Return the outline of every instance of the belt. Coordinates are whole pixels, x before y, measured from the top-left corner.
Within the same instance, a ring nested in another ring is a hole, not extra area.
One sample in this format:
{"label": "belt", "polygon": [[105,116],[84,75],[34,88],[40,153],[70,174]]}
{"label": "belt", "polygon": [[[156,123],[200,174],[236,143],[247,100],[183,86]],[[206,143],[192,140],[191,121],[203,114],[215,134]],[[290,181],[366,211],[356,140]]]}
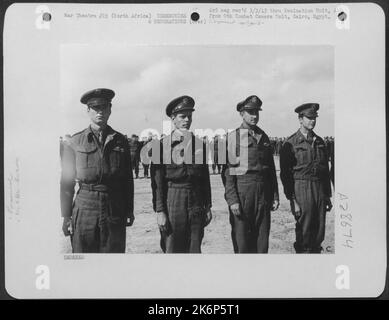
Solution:
{"label": "belt", "polygon": [[259,171],[255,170],[247,170],[245,174],[241,175],[243,176],[244,175],[257,176],[261,177],[266,176],[268,171],[263,170]]}
{"label": "belt", "polygon": [[171,188],[177,188],[192,189],[194,186],[194,184],[190,182],[175,182],[169,181],[168,183],[168,187]]}
{"label": "belt", "polygon": [[95,191],[104,192],[108,192],[109,189],[108,186],[100,184],[86,184],[82,183],[80,186],[81,191],[82,190]]}
{"label": "belt", "polygon": [[236,179],[239,180],[251,179],[262,180],[266,180],[269,176],[269,174],[265,172],[261,171],[247,171],[245,174],[241,175],[236,175]]}
{"label": "belt", "polygon": [[319,177],[315,176],[310,176],[306,175],[304,176],[296,176],[295,175],[294,180],[303,180],[316,181],[320,181],[321,179]]}

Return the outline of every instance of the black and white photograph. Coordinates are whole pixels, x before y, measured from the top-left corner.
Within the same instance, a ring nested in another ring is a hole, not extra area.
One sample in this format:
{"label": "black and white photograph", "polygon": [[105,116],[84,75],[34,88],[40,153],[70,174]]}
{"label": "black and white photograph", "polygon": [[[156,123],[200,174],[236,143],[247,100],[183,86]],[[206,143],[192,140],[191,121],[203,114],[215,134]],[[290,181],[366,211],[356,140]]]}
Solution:
{"label": "black and white photograph", "polygon": [[[158,299],[369,298],[379,297],[384,292],[387,269],[387,225],[385,91],[385,12],[379,5],[371,3],[254,3],[250,4],[204,3],[161,4],[129,3],[50,3],[16,3],[7,7],[4,17],[3,47],[4,147],[4,274],[6,292],[14,299],[83,299],[87,298]],[[168,315],[167,310],[153,305],[145,312],[149,315]],[[177,318],[194,311],[174,309],[174,300],[169,300]],[[238,315],[240,303],[224,314]],[[212,304],[210,313],[218,314],[217,306]]]}

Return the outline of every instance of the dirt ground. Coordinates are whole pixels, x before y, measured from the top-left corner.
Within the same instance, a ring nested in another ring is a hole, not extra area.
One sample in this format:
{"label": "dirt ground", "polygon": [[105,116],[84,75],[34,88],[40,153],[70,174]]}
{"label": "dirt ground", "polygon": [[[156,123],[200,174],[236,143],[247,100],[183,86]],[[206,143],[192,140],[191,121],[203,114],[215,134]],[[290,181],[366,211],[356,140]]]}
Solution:
{"label": "dirt ground", "polygon": [[[126,253],[162,253],[159,244],[159,233],[156,220],[156,216],[152,208],[151,184],[149,179],[134,179],[135,189],[135,221],[132,227],[127,228]],[[212,208],[213,218],[211,222],[205,229],[204,238],[202,244],[202,252],[206,254],[217,253],[233,253],[233,249],[230,234],[231,230],[229,219],[228,207],[224,198],[224,190],[220,175],[211,175],[212,196],[213,204]],[[284,196],[281,182],[279,178],[279,172],[277,167],[280,198],[280,208],[276,211],[272,212],[269,254],[277,254],[294,253],[293,243],[295,239],[294,227],[295,225],[294,219],[290,211],[289,202]],[[326,233],[325,240],[322,245],[324,249],[324,253],[334,253],[334,209],[327,214],[326,225]],[[61,241],[62,253],[71,253],[70,239],[61,235]],[[143,167],[139,175],[143,177]],[[275,157],[276,167],[279,159]]]}

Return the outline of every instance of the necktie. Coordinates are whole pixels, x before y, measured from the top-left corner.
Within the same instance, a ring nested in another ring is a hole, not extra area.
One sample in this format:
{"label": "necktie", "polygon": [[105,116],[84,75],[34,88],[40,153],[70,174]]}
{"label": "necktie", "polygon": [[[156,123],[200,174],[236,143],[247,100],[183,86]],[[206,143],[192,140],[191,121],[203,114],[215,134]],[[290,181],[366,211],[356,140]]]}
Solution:
{"label": "necktie", "polygon": [[250,133],[254,139],[255,139],[257,144],[259,143],[260,137],[254,130],[250,130]]}
{"label": "necktie", "polygon": [[104,144],[104,140],[103,133],[101,130],[99,133],[98,139],[101,146]]}
{"label": "necktie", "polygon": [[310,131],[308,131],[307,136],[307,142],[310,144],[314,143],[313,142],[313,133]]}

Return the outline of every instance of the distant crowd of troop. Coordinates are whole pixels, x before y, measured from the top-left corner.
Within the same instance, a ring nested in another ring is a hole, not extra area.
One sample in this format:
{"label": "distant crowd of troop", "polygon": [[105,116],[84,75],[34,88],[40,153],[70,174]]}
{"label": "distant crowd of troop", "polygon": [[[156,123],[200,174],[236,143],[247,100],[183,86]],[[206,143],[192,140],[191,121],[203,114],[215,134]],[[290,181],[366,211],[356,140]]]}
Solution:
{"label": "distant crowd of troop", "polygon": [[[149,133],[148,137],[144,136],[141,140],[138,135],[134,134],[127,138],[131,155],[131,160],[133,164],[134,176],[137,180],[139,177],[139,168],[141,163],[143,167],[143,178],[149,178],[149,167],[150,165],[147,160],[142,163],[141,154],[141,149],[154,139],[163,139],[166,135],[162,133],[160,137],[155,134]],[[206,136],[195,136],[199,139],[202,139],[209,146],[210,160],[213,174],[221,174],[222,170],[222,166],[227,163],[224,161],[219,161],[218,156],[220,153],[220,149],[226,147],[226,134],[216,134],[211,140]],[[283,144],[287,138],[285,137],[269,137],[271,147],[273,155],[279,156]],[[329,161],[332,163],[334,159],[334,137],[330,136],[326,136],[323,138]]]}

